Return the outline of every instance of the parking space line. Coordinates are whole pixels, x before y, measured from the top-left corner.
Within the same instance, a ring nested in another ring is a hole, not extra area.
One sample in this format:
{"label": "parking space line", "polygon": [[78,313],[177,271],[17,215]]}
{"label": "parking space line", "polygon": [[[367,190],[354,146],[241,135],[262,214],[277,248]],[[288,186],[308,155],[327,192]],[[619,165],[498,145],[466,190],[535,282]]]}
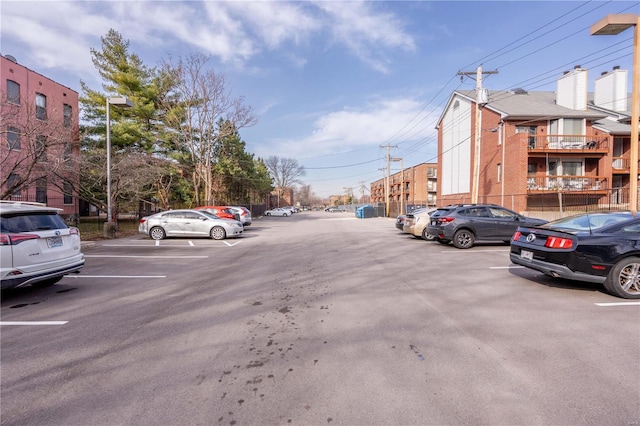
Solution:
{"label": "parking space line", "polygon": [[68,321],[0,321],[0,326],[22,326],[43,325],[64,325],[68,323]]}
{"label": "parking space line", "polygon": [[142,278],[146,279],[151,278],[166,278],[166,275],[141,275],[143,276],[135,275],[68,275],[65,277],[74,279],[81,278],[135,278]]}
{"label": "parking space line", "polygon": [[175,259],[182,258],[180,259],[189,258],[207,258],[210,256],[204,255],[181,256],[157,255],[85,255],[86,258],[158,258]]}
{"label": "parking space line", "polygon": [[621,302],[601,303],[595,303],[596,306],[604,307],[623,306],[638,306],[640,305],[640,301],[636,302]]}
{"label": "parking space line", "polygon": [[195,246],[193,242],[192,241],[188,241],[189,246],[194,247]]}
{"label": "parking space line", "polygon": [[524,266],[516,265],[510,265],[512,266],[494,267],[489,267],[489,269],[514,269],[525,268]]}

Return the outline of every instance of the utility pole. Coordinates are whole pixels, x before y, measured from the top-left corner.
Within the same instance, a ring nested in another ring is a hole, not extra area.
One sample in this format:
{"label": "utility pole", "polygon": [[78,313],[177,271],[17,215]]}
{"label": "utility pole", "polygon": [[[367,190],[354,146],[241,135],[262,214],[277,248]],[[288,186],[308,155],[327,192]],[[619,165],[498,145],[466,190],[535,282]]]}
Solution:
{"label": "utility pole", "polygon": [[[379,147],[386,147],[386,167],[385,190],[385,201],[386,205],[385,212],[385,217],[389,217],[390,209],[389,193],[390,179],[390,163],[391,159],[390,154],[390,149],[392,146],[387,143],[387,146],[382,145]],[[392,147],[397,147],[396,145]]]}
{"label": "utility pole", "polygon": [[457,75],[472,77],[474,73],[476,76],[476,98],[475,121],[475,132],[473,177],[471,202],[474,204],[478,204],[478,197],[480,177],[480,164],[482,121],[482,109],[487,102],[488,101],[486,93],[483,89],[482,82],[483,74],[497,74],[498,70],[492,71],[483,71],[482,66],[478,66],[475,72],[458,72]]}

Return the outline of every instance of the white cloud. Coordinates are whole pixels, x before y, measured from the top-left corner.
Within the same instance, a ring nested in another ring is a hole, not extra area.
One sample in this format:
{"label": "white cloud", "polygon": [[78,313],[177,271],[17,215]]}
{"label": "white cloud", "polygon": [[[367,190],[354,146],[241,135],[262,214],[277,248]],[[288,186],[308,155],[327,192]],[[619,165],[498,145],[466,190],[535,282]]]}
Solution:
{"label": "white cloud", "polygon": [[[307,158],[344,152],[364,147],[377,146],[381,144],[402,142],[404,136],[413,139],[432,137],[435,131],[432,126],[426,126],[418,122],[425,114],[420,111],[421,106],[419,102],[411,99],[391,99],[381,100],[360,109],[345,109],[324,114],[317,118],[313,124],[313,130],[308,136],[296,139],[273,141],[268,149],[272,152],[287,153],[286,156],[297,158]],[[406,133],[398,133],[399,129],[407,129]]]}
{"label": "white cloud", "polygon": [[400,20],[390,13],[377,12],[373,10],[374,3],[358,1],[340,2],[331,2],[317,1],[316,5],[330,16],[331,21],[329,25],[336,42],[343,44],[358,58],[380,72],[388,72],[389,61],[386,52],[398,49],[409,51],[415,50],[414,39],[403,30]]}

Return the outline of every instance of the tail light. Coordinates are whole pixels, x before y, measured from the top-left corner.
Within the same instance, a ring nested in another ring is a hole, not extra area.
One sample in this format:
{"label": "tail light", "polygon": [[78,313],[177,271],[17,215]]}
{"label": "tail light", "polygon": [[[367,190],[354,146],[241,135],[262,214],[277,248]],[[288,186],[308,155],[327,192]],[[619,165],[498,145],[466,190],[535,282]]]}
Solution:
{"label": "tail light", "polygon": [[513,242],[514,241],[518,241],[521,235],[522,235],[520,231],[516,231],[512,237]]}
{"label": "tail light", "polygon": [[559,237],[549,237],[546,241],[545,243],[545,247],[551,248],[555,248],[568,249],[572,247],[573,242],[571,239]]}
{"label": "tail light", "polygon": [[79,229],[75,227],[70,227],[70,235],[80,235]]}
{"label": "tail light", "polygon": [[440,224],[446,224],[454,221],[456,219],[453,217],[444,217],[440,218],[437,218],[437,223]]}
{"label": "tail light", "polygon": [[145,223],[147,219],[145,218],[143,218],[139,220],[140,225],[141,224]]}
{"label": "tail light", "polygon": [[37,235],[33,234],[0,234],[0,245],[16,245],[22,242],[26,241],[41,238]]}

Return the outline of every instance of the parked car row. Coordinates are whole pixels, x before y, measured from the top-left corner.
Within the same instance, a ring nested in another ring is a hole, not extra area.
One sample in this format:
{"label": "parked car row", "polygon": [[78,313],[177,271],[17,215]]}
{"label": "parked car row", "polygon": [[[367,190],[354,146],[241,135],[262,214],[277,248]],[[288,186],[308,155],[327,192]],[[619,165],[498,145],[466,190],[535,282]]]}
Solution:
{"label": "parked car row", "polygon": [[427,240],[433,240],[441,244],[453,243],[456,248],[469,249],[478,241],[502,241],[510,244],[510,259],[512,263],[541,272],[551,277],[602,284],[610,294],[627,299],[640,299],[640,217],[627,211],[616,211],[585,213],[549,222],[541,219],[527,217],[500,206],[488,204],[458,204],[427,210],[417,210],[396,219],[396,228],[402,222],[402,231]]}

